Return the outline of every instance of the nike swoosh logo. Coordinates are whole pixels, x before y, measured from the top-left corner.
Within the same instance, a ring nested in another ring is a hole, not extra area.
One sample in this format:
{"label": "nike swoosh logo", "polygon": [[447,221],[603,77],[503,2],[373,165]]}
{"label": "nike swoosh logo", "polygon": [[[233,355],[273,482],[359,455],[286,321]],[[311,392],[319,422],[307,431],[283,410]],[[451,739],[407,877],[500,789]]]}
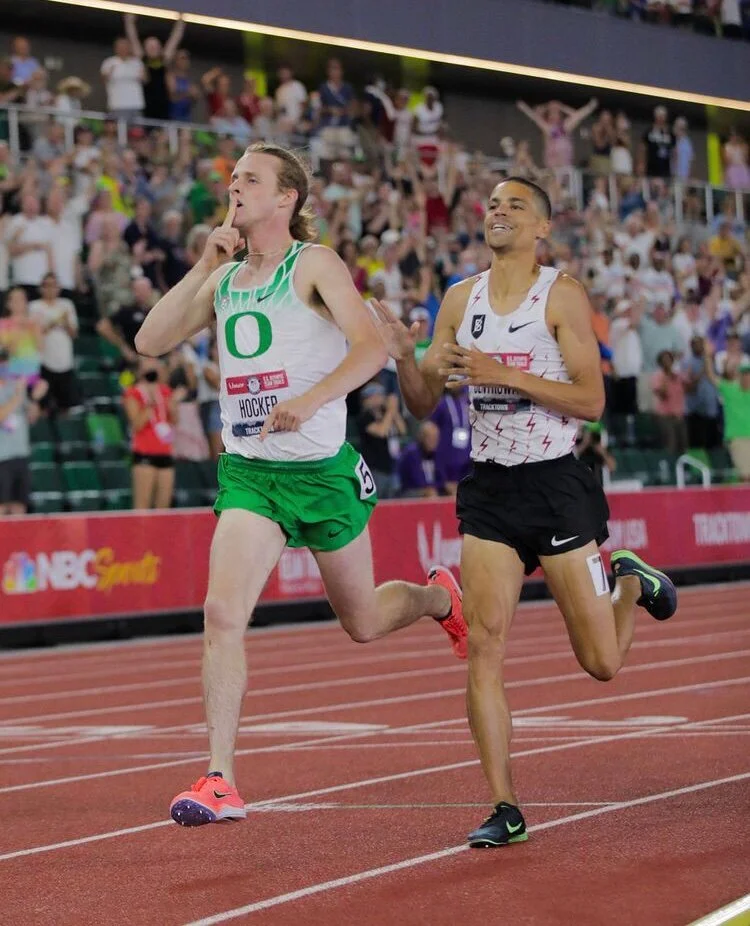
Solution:
{"label": "nike swoosh logo", "polygon": [[524,822],[521,822],[513,827],[509,822],[506,821],[506,826],[508,833],[512,835],[522,828]]}
{"label": "nike swoosh logo", "polygon": [[661,586],[661,582],[656,577],[641,570],[635,569],[634,571],[644,578],[652,584],[653,593],[656,594],[660,591]]}
{"label": "nike swoosh logo", "polygon": [[340,534],[345,530],[346,530],[346,526],[341,528],[335,531],[329,530],[328,533],[328,538],[334,538]]}
{"label": "nike swoosh logo", "polygon": [[509,333],[513,333],[532,324],[534,324],[536,320],[515,326],[510,325],[508,331]]}
{"label": "nike swoosh logo", "polygon": [[571,537],[558,540],[555,535],[551,540],[551,544],[554,548],[568,543],[578,538],[581,535],[575,535]]}
{"label": "nike swoosh logo", "polygon": [[266,299],[270,297],[273,293],[268,293],[263,296],[257,298],[256,302],[259,303],[266,300]]}
{"label": "nike swoosh logo", "polygon": [[217,799],[222,799],[231,796],[231,792],[222,793],[215,790],[214,791],[214,797]]}

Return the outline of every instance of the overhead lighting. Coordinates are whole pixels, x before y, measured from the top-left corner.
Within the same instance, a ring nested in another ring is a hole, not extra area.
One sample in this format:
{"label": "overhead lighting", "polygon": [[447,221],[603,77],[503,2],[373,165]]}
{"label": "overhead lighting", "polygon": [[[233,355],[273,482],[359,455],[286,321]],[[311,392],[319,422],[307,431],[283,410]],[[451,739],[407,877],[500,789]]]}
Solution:
{"label": "overhead lighting", "polygon": [[[346,37],[315,33],[294,29],[190,13],[184,13],[184,18],[187,23],[268,35],[302,41],[433,61],[439,63],[576,85],[597,89],[644,95],[661,99],[703,105],[712,105],[741,111],[750,112],[750,102],[641,84],[484,59]],[[172,20],[178,18],[178,11],[109,0],[49,0],[53,2],[88,8],[141,15]]]}

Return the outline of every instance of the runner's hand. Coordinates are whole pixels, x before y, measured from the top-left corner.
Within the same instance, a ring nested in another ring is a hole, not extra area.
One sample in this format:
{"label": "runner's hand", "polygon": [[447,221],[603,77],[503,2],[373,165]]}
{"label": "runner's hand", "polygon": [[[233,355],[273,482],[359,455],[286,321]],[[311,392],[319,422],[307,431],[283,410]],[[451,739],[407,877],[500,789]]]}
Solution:
{"label": "runner's hand", "polygon": [[444,377],[460,377],[456,379],[449,379],[445,386],[450,389],[459,389],[469,385],[497,386],[510,384],[510,379],[514,371],[490,355],[475,348],[467,349],[454,344],[445,344],[438,356],[439,372]]}
{"label": "runner's hand", "polygon": [[244,247],[244,242],[238,230],[232,227],[236,209],[236,202],[231,200],[227,214],[222,225],[212,231],[208,238],[201,260],[212,271],[222,264],[232,259],[233,255]]}
{"label": "runner's hand", "polygon": [[271,432],[298,431],[302,424],[314,415],[318,408],[305,394],[292,399],[278,403],[265,419],[259,438],[262,442]]}
{"label": "runner's hand", "polygon": [[419,321],[408,327],[398,318],[388,306],[376,299],[371,299],[371,305],[374,313],[377,330],[390,357],[397,361],[404,360],[409,356],[413,356],[418,338]]}

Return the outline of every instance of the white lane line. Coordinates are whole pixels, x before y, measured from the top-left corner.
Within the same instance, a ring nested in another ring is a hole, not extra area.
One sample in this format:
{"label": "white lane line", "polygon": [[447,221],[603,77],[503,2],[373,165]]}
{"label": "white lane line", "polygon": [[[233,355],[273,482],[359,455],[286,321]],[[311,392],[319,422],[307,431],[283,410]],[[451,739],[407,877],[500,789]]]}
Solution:
{"label": "white lane line", "polygon": [[690,926],[724,926],[724,924],[738,926],[746,926],[750,919],[742,916],[750,910],[750,893],[744,896],[714,912],[693,922]]}
{"label": "white lane line", "polygon": [[[479,765],[478,758],[464,761],[418,769],[315,789],[310,791],[266,799],[245,805],[247,809],[265,807],[279,803],[286,803],[382,784],[405,780],[430,774],[450,772]],[[105,840],[175,825],[171,820],[163,820],[128,828],[14,851],[0,855],[0,862]],[[574,742],[570,742],[511,752],[511,759],[604,744],[624,740],[649,737],[663,728],[655,728],[647,731],[636,731]],[[84,777],[102,777],[100,774]],[[179,762],[163,765],[183,764]],[[126,773],[131,770],[122,770]]]}
{"label": "white lane line", "polygon": [[[68,720],[127,711],[138,711],[141,716],[147,711],[163,707],[202,703],[202,697],[187,698],[142,704],[126,705],[77,711],[70,711],[54,714],[25,716],[5,719],[0,726],[33,724],[51,720]],[[744,649],[641,664],[625,667],[620,674],[625,675],[657,669],[664,669],[743,658],[750,655],[750,649]],[[576,672],[506,682],[506,689],[529,687],[572,681],[583,681],[588,677],[580,668]],[[281,686],[275,688],[250,690],[245,697],[305,691],[316,688],[323,690],[327,688],[357,683],[357,679],[347,680],[325,681],[308,685]],[[358,681],[389,680],[400,678],[415,678],[422,674],[426,675],[467,671],[463,663],[455,667],[451,666],[417,672],[392,673],[363,677]],[[307,709],[306,714],[313,714],[317,711],[335,710],[381,703],[399,703],[399,697],[375,702],[347,702],[326,707]],[[450,689],[413,696],[403,696],[404,702],[415,699],[434,698],[464,693],[462,689]],[[285,712],[253,716],[249,718],[243,717],[241,721],[304,715],[306,710],[293,710]],[[514,657],[521,662],[531,661],[537,657]],[[186,725],[164,728],[165,732],[181,729]],[[99,738],[92,737],[87,742],[99,742]],[[8,750],[0,750],[0,754],[7,754]],[[12,747],[16,749],[27,747]]]}
{"label": "white lane line", "polygon": [[[245,905],[191,922],[186,926],[211,926],[304,898],[376,878],[395,872],[453,856],[468,849],[466,843],[424,855],[413,857],[397,863],[370,869],[351,875],[328,881]],[[534,833],[610,813],[750,779],[750,771],[721,779],[716,779],[631,800],[572,814],[545,822],[528,829]]]}
{"label": "white lane line", "polygon": [[[191,667],[195,669],[193,674],[144,681],[143,676],[149,672],[164,672],[164,662],[142,662],[124,667],[120,665],[99,668],[91,672],[74,674],[64,673],[22,679],[0,678],[0,689],[5,685],[17,690],[20,685],[48,685],[53,682],[65,682],[105,675],[110,681],[116,674],[138,674],[142,679],[136,682],[77,689],[61,688],[37,693],[0,698],[0,706],[18,703],[22,704],[40,701],[65,699],[155,689],[183,685],[198,684],[200,669],[200,658],[180,661],[169,660],[168,670]],[[518,641],[509,648],[513,654],[505,660],[506,665],[540,662],[573,656],[564,635],[558,633],[527,642],[527,646],[536,648],[540,644],[562,645],[564,649],[526,654],[514,652],[519,648]],[[418,662],[447,654],[444,644],[386,654],[346,657],[345,667],[412,660]],[[675,637],[652,641],[634,641],[632,649],[674,648],[699,644],[716,644],[719,638],[750,636],[750,627],[709,634]],[[282,664],[257,668],[250,665],[250,679],[276,675],[288,676],[297,672],[315,672],[322,669],[342,667],[342,658],[322,661]],[[251,689],[250,694],[264,694],[296,689]],[[341,679],[327,683],[321,682],[315,684],[345,684],[347,680]],[[446,666],[445,671],[460,671],[462,666]],[[363,679],[355,677],[350,680],[353,684]],[[7,725],[10,721],[2,720],[0,726]],[[252,652],[249,656],[252,664]]]}
{"label": "white lane line", "polygon": [[[514,716],[531,715],[573,707],[579,707],[654,697],[691,691],[750,684],[750,676],[737,678],[616,695],[602,698],[592,698],[514,711]],[[450,694],[457,695],[465,693],[463,688],[450,691],[431,692],[408,696],[332,705],[325,707],[240,718],[243,723],[253,720],[277,719],[291,716],[314,715],[362,707],[378,706],[432,699]],[[200,760],[180,759],[174,761],[131,767],[126,767],[101,772],[55,779],[29,782],[12,786],[0,787],[0,795],[24,790],[136,773],[189,764]],[[234,755],[238,757],[254,754],[290,750],[296,745],[305,745],[304,741],[297,744],[285,744],[265,747],[237,750]],[[464,717],[445,721],[438,721],[416,726],[423,729],[466,722]],[[349,734],[330,738],[329,742],[376,735],[379,731],[365,733]],[[92,738],[79,740],[76,745],[102,739]],[[322,743],[320,738],[308,741],[310,745]],[[62,744],[42,744],[54,749]],[[413,732],[414,726],[403,729]],[[122,737],[109,737],[110,741]]]}

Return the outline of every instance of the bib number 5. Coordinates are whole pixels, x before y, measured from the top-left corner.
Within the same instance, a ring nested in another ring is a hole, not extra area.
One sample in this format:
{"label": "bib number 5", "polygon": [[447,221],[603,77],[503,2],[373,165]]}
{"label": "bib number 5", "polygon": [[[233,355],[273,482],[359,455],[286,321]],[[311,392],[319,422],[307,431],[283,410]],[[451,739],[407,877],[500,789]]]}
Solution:
{"label": "bib number 5", "polygon": [[373,477],[363,457],[360,456],[359,462],[356,467],[355,471],[360,484],[360,499],[363,500],[369,497],[375,493],[376,489]]}

